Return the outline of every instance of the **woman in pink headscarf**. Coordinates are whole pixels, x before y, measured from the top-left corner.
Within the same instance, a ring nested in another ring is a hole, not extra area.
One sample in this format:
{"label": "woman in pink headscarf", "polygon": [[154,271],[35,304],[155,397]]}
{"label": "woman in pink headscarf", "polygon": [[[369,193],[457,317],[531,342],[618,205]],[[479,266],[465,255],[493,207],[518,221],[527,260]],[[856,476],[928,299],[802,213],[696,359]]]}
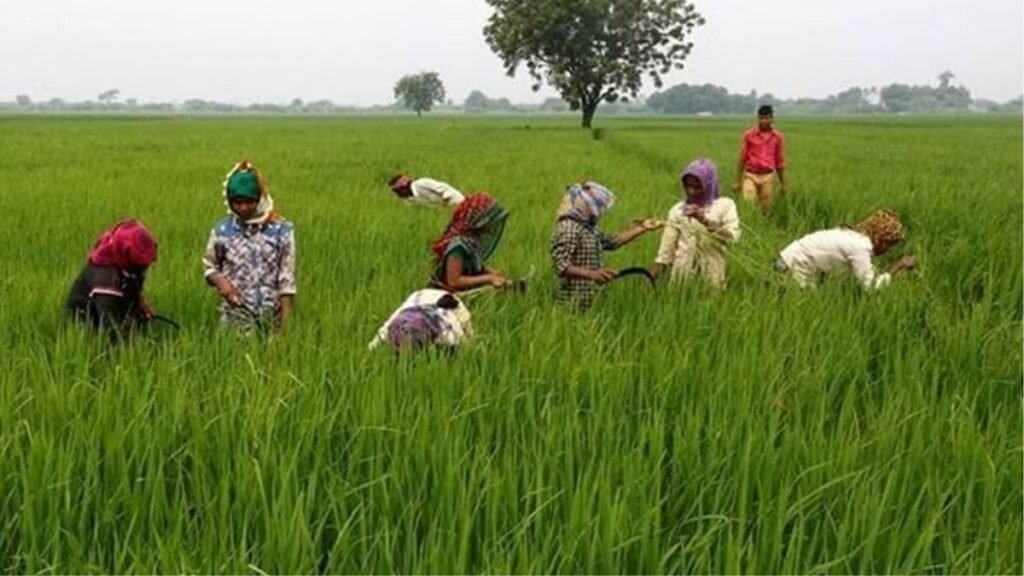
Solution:
{"label": "woman in pink headscarf", "polygon": [[726,261],[725,256],[726,247],[739,239],[741,231],[736,205],[730,198],[721,198],[718,184],[717,167],[710,159],[702,158],[691,163],[679,178],[684,192],[682,200],[671,209],[652,272],[657,277],[669,269],[671,281],[680,281],[697,276],[702,277],[715,288],[723,288],[725,284]]}
{"label": "woman in pink headscarf", "polygon": [[102,233],[89,253],[86,265],[74,283],[66,301],[65,309],[72,318],[86,322],[93,327],[109,330],[112,337],[123,336],[154,317],[153,311],[143,297],[142,293],[146,271],[157,259],[157,244],[151,232],[138,220],[124,220]]}

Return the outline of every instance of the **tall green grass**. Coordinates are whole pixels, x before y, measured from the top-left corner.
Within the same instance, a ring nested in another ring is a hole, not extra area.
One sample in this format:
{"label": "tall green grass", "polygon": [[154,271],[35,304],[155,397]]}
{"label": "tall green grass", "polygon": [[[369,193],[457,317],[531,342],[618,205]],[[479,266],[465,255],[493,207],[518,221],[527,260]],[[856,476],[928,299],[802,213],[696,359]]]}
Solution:
{"label": "tall green grass", "polygon": [[[678,198],[677,171],[701,154],[718,161],[725,187],[732,180],[741,120],[607,120],[601,141],[561,120],[444,120],[0,120],[0,270],[0,570],[7,572],[410,572],[1021,573],[1022,554],[1022,141],[1019,119],[779,120],[789,143],[791,192],[769,219],[743,204],[744,236],[729,258],[729,290],[720,294],[692,284],[651,292],[639,284],[611,284],[588,317],[557,309],[546,246],[564,184],[586,176],[601,180],[621,196],[603,226],[612,231],[640,215],[663,215]],[[364,350],[380,321],[430,274],[428,243],[445,226],[445,212],[413,209],[393,201],[383,182],[400,169],[496,194],[513,214],[493,263],[514,275],[537,264],[539,278],[525,296],[477,297],[471,304],[480,338],[452,360],[426,357],[407,362]],[[300,294],[289,333],[266,342],[240,339],[217,330],[216,297],[202,282],[200,259],[209,229],[223,212],[219,189],[224,173],[243,156],[265,169],[280,210],[297,225]],[[61,301],[98,231],[124,216],[138,216],[153,228],[162,250],[146,286],[154,306],[185,324],[184,332],[113,348],[60,322]],[[802,293],[770,276],[771,257],[797,235],[856,219],[883,205],[897,209],[907,222],[921,271],[872,296],[839,279]],[[607,257],[613,266],[650,263],[658,241],[653,234]]]}

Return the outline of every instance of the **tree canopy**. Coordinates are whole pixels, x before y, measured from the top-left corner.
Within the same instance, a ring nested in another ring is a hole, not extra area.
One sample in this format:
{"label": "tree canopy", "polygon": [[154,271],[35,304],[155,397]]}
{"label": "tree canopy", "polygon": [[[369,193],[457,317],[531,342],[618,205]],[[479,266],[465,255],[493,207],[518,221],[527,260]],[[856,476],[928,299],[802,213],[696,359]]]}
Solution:
{"label": "tree canopy", "polygon": [[681,69],[693,46],[689,38],[693,29],[706,21],[687,0],[486,0],[495,10],[483,32],[490,47],[502,60],[508,74],[512,76],[523,65],[534,81],[533,90],[538,90],[545,81],[556,89],[573,110],[582,110],[582,126],[588,128],[600,102],[614,102],[638,95],[646,75],[658,89],[662,86],[661,76],[674,69]]}
{"label": "tree canopy", "polygon": [[419,117],[423,112],[429,111],[435,103],[441,104],[445,102],[445,89],[438,73],[433,71],[403,76],[395,85],[394,94],[396,99],[401,99],[405,107],[416,112]]}
{"label": "tree canopy", "polygon": [[120,94],[120,90],[115,88],[116,89],[110,89],[103,92],[98,95],[97,98],[100,102],[105,103],[111,103],[115,101]]}

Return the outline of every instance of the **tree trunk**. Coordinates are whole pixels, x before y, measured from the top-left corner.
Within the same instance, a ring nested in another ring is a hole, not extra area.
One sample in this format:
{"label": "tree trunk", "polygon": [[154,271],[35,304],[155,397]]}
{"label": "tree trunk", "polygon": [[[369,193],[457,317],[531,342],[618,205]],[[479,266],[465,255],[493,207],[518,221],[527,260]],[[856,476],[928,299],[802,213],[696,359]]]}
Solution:
{"label": "tree trunk", "polygon": [[591,128],[593,118],[596,112],[598,106],[598,102],[594,102],[592,103],[584,103],[581,108],[582,110],[582,128],[587,129]]}
{"label": "tree trunk", "polygon": [[416,111],[417,115],[418,118],[422,116],[422,110],[417,109]]}

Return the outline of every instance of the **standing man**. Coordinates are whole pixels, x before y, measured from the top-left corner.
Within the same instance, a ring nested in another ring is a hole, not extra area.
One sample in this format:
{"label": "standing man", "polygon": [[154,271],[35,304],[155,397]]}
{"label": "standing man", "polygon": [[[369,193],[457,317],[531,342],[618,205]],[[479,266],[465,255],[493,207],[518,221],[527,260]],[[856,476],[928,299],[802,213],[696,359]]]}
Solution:
{"label": "standing man", "polygon": [[773,128],[773,108],[769,105],[762,105],[758,110],[758,125],[746,131],[743,135],[733,192],[739,191],[742,185],[743,197],[747,200],[757,200],[763,213],[767,216],[771,206],[773,191],[773,173],[778,175],[781,195],[786,193],[784,142],[783,134]]}
{"label": "standing man", "polygon": [[419,178],[414,180],[404,173],[400,173],[389,179],[388,184],[394,194],[402,199],[415,204],[453,207],[464,201],[464,196],[459,190],[444,182],[427,178]]}

